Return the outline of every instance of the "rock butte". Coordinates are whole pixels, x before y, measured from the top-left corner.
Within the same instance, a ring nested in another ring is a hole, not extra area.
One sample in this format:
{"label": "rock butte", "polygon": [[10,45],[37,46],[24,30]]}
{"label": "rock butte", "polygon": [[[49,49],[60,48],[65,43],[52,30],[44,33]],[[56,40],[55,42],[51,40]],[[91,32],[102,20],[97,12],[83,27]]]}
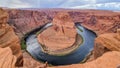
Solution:
{"label": "rock butte", "polygon": [[12,51],[13,55],[15,55],[17,58],[16,66],[22,66],[22,61],[23,63],[22,58],[22,54],[20,44],[19,39],[15,33],[14,32],[11,26],[10,27],[7,23],[9,17],[7,12],[4,10],[0,8],[0,46],[1,48],[10,47]]}
{"label": "rock butte", "polygon": [[54,24],[50,27],[49,27],[42,32],[38,35],[38,41],[48,49],[46,50],[53,51],[64,49],[70,47],[74,44],[76,40],[77,32],[74,24],[71,18],[68,13],[62,12],[58,13],[57,13],[53,20],[52,24]]}

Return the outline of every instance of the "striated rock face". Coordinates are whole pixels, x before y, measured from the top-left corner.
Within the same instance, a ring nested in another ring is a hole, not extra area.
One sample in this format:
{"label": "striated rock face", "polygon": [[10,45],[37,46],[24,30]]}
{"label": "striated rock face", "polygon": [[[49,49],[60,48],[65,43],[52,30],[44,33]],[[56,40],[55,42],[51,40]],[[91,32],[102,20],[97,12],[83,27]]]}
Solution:
{"label": "striated rock face", "polygon": [[22,55],[20,45],[19,39],[18,38],[15,34],[12,28],[12,27],[7,24],[8,19],[8,15],[7,12],[0,8],[0,47],[5,48],[6,47],[10,47],[12,51],[13,55],[14,55],[18,58],[17,59],[16,65],[18,66],[22,65]]}
{"label": "striated rock face", "polygon": [[103,34],[97,37],[96,40],[97,45],[98,43],[102,45],[112,51],[120,51],[120,28],[119,30],[118,28],[117,33],[113,33]]}
{"label": "striated rock face", "polygon": [[0,68],[15,68],[16,58],[17,60],[16,56],[13,55],[11,49],[8,47],[4,48],[0,48]]}
{"label": "striated rock face", "polygon": [[116,29],[120,28],[120,12],[105,11],[101,10],[75,10],[59,9],[43,9],[31,10],[33,9],[27,10],[11,9],[6,9],[8,12],[10,16],[9,20],[9,24],[14,27],[15,31],[18,35],[20,38],[24,36],[24,34],[25,34],[36,28],[37,28],[49,22],[52,22],[53,17],[59,12],[64,11],[69,13],[73,20],[73,22],[80,22],[80,24],[81,24],[89,29],[90,29],[97,33],[97,35],[99,35],[105,33],[109,33],[116,32]]}
{"label": "striated rock face", "polygon": [[44,12],[38,11],[24,10],[11,9],[9,10],[8,11],[10,17],[9,20],[9,24],[13,27],[16,33],[19,37],[20,38],[25,37],[23,36],[32,30],[35,30],[33,29],[38,28],[43,25],[49,22],[50,22],[51,18]]}
{"label": "striated rock face", "polygon": [[75,43],[77,31],[76,30],[73,22],[68,13],[58,13],[53,20],[53,26],[51,27],[49,27],[38,35],[38,41],[47,48],[49,49],[47,50],[56,51],[54,50],[59,50],[67,48],[71,46]]}
{"label": "striated rock face", "polygon": [[112,52],[108,52],[104,54],[100,57],[95,60],[91,61],[92,62],[87,62],[83,64],[76,64],[64,66],[50,67],[48,68],[116,68],[120,66],[120,52],[114,51],[110,51]]}
{"label": "striated rock face", "polygon": [[[45,64],[41,62],[35,60],[27,52],[23,52],[23,56],[24,57],[23,60],[24,60],[23,67],[22,68],[46,68],[47,67],[47,63]],[[20,68],[21,68],[21,67]]]}
{"label": "striated rock face", "polygon": [[111,33],[103,34],[97,37],[95,41],[94,52],[94,58],[100,57],[102,54],[108,51],[120,51],[120,28],[119,30],[118,28],[117,33]]}

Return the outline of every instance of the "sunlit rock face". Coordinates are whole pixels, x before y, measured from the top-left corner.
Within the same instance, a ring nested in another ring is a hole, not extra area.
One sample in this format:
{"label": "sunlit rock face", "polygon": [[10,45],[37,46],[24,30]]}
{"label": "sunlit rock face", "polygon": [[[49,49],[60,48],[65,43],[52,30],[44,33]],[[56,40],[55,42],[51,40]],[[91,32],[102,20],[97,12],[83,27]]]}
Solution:
{"label": "sunlit rock face", "polygon": [[120,28],[119,30],[118,28],[116,33],[109,33],[103,34],[97,37],[95,41],[94,52],[94,58],[100,57],[101,55],[108,51],[120,51]]}
{"label": "sunlit rock face", "polygon": [[73,45],[75,42],[77,32],[74,24],[71,18],[68,13],[64,12],[60,12],[62,13],[58,13],[54,18],[52,24],[54,24],[50,27],[49,27],[38,35],[38,41],[48,49],[46,50],[51,50],[52,51],[64,49],[69,47]]}
{"label": "sunlit rock face", "polygon": [[16,58],[17,60],[16,56],[13,55],[11,49],[8,47],[4,48],[0,48],[0,68],[15,68]]}
{"label": "sunlit rock face", "polygon": [[6,47],[10,47],[12,51],[13,55],[14,55],[18,58],[17,59],[16,65],[18,66],[21,66],[22,64],[22,55],[20,45],[19,39],[18,38],[14,32],[11,26],[10,27],[7,23],[9,17],[6,11],[0,8],[0,47],[5,48]]}
{"label": "sunlit rock face", "polygon": [[77,9],[72,10],[66,9],[39,9],[35,10],[31,9],[27,10],[27,9],[22,10],[18,9],[6,9],[8,12],[10,16],[9,20],[9,24],[13,26],[14,26],[15,31],[17,35],[21,38],[26,34],[32,30],[41,26],[49,22],[52,22],[52,20],[56,14],[57,13],[62,11],[64,12],[68,12],[72,18],[74,22],[80,22],[82,26],[83,26],[93,31],[98,35],[105,33],[109,33],[116,32],[116,29],[120,28],[120,12],[116,12],[104,10],[81,10]]}
{"label": "sunlit rock face", "polygon": [[97,39],[96,37],[96,43],[99,43],[103,46],[109,49],[109,50],[116,51],[120,51],[120,30],[118,28],[117,33],[109,33],[100,35]]}

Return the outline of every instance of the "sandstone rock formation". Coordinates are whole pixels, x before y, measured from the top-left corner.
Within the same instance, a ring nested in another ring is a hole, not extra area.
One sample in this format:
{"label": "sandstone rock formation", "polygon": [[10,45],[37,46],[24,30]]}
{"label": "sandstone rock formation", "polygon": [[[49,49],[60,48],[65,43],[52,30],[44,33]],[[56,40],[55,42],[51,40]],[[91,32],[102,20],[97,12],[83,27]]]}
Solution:
{"label": "sandstone rock formation", "polygon": [[11,49],[8,47],[4,48],[0,48],[0,68],[15,68],[16,58],[17,60],[16,56],[13,55]]}
{"label": "sandstone rock formation", "polygon": [[73,20],[73,22],[77,22],[81,23],[84,27],[88,27],[87,28],[92,30],[98,34],[96,35],[99,35],[105,33],[109,33],[116,32],[116,29],[120,28],[120,12],[107,11],[103,10],[80,10],[76,9],[72,10],[64,9],[34,9],[36,10],[30,9],[23,10],[17,9],[6,9],[8,12],[10,16],[9,20],[9,24],[14,27],[15,31],[20,38],[22,37],[26,34],[32,30],[41,26],[49,22],[52,22],[53,17],[55,16],[57,12],[59,12],[64,11],[69,13]]}
{"label": "sandstone rock formation", "polygon": [[75,64],[63,66],[49,67],[47,68],[116,68],[120,66],[120,52],[116,51],[110,51],[112,52],[108,52],[104,54],[100,57],[95,60],[91,61],[92,62],[87,62],[83,64]]}
{"label": "sandstone rock formation", "polygon": [[108,51],[120,51],[120,28],[119,30],[118,28],[117,33],[111,33],[103,34],[97,37],[95,41],[94,54],[94,58],[100,57],[102,54]]}
{"label": "sandstone rock formation", "polygon": [[19,67],[22,68],[46,68],[47,67],[47,63],[43,63],[35,60],[26,52],[24,50],[23,55],[23,61],[24,59],[23,67]]}
{"label": "sandstone rock formation", "polygon": [[8,18],[8,13],[4,10],[0,8],[0,47],[5,48],[6,47],[10,47],[12,51],[13,55],[15,55],[17,57],[17,61],[16,65],[18,66],[22,65],[22,55],[20,45],[19,39],[15,34],[12,28],[12,27],[7,24]]}
{"label": "sandstone rock formation", "polygon": [[112,51],[120,51],[120,28],[119,30],[118,28],[117,33],[113,33],[103,34],[97,37],[96,39],[96,43],[99,43],[107,48]]}
{"label": "sandstone rock formation", "polygon": [[53,20],[53,26],[49,27],[38,35],[38,41],[48,49],[46,50],[51,50],[52,51],[64,49],[70,47],[74,44],[76,40],[76,36],[77,32],[73,22],[68,13],[62,12],[60,13],[58,13]]}

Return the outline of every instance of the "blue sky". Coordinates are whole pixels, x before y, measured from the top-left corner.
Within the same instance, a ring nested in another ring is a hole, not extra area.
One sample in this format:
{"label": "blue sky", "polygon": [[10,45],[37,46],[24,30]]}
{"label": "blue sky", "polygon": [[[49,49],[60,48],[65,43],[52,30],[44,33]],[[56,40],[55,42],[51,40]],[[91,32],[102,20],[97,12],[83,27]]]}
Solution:
{"label": "blue sky", "polygon": [[0,7],[16,8],[63,8],[78,9],[95,9],[110,10],[117,10],[115,11],[120,10],[120,0],[0,0]]}

